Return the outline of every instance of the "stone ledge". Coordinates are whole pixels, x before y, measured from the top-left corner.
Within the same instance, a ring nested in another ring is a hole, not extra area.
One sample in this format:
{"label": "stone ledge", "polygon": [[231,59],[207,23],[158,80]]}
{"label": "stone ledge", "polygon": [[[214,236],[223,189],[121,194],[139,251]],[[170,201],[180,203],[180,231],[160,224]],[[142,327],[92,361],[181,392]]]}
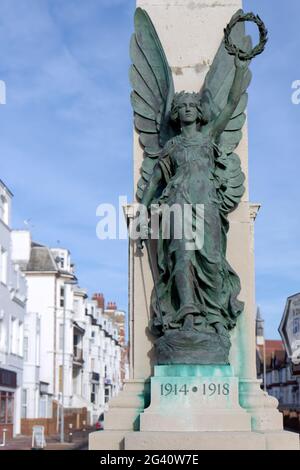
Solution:
{"label": "stone ledge", "polygon": [[299,450],[299,438],[297,434],[288,432],[268,433],[244,432],[170,432],[166,433],[162,432],[134,432],[125,434],[125,449],[128,450]]}
{"label": "stone ledge", "polygon": [[125,431],[97,431],[89,434],[89,450],[124,450],[124,439]]}

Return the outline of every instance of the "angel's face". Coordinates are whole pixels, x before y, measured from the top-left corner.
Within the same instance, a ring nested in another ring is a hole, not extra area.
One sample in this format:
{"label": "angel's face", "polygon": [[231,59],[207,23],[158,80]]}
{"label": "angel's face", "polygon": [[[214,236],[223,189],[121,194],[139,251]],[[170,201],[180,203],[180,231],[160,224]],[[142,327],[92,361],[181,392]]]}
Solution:
{"label": "angel's face", "polygon": [[186,124],[195,122],[198,118],[198,113],[197,104],[194,97],[192,95],[186,94],[180,101],[178,105],[178,110],[179,118],[181,123],[186,123]]}

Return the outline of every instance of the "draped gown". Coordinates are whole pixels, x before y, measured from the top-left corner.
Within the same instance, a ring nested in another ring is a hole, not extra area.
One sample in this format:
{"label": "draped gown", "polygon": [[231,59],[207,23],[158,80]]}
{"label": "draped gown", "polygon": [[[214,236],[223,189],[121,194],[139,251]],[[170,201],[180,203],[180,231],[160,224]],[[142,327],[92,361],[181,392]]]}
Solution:
{"label": "draped gown", "polygon": [[[222,209],[222,188],[216,173],[216,163],[221,157],[217,144],[212,141],[211,136],[198,132],[194,138],[186,138],[181,135],[175,137],[166,144],[157,163],[162,171],[164,183],[163,192],[156,202],[170,206],[176,204],[183,211],[187,204],[191,209],[193,230],[204,230],[203,242],[191,249],[186,249],[191,242],[190,233],[183,232],[182,240],[175,237],[177,220],[171,217],[170,238],[165,240],[162,235],[162,220],[160,224],[160,234],[157,244],[157,258],[158,272],[157,289],[152,292],[152,308],[154,313],[151,326],[153,333],[159,334],[163,324],[165,329],[182,328],[186,314],[192,314],[194,319],[194,328],[200,330],[203,326],[210,327],[220,322],[228,331],[234,327],[237,319],[243,308],[243,303],[237,299],[240,289],[240,282],[237,275],[226,260],[226,235],[229,226],[226,215]],[[204,211],[197,211],[197,205],[203,205]],[[223,162],[224,172],[227,164]]]}

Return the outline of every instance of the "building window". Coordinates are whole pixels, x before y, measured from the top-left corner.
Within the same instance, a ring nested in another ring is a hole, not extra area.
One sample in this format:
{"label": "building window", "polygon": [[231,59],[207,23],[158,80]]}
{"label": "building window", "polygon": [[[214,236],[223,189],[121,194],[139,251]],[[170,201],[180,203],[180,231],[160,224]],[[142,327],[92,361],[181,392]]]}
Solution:
{"label": "building window", "polygon": [[3,319],[0,319],[0,350],[4,351],[5,349],[5,327]]}
{"label": "building window", "polygon": [[7,251],[3,248],[1,246],[0,257],[0,279],[2,283],[6,284],[7,282]]}
{"label": "building window", "polygon": [[96,384],[92,384],[91,398],[91,402],[94,403],[96,402]]}
{"label": "building window", "polygon": [[47,418],[53,414],[49,414],[49,403],[51,406],[51,403],[48,398],[48,395],[44,394],[42,394],[41,396],[40,394],[39,409],[39,417],[42,418]]}
{"label": "building window", "polygon": [[18,351],[17,354],[22,357],[23,355],[23,322],[19,321],[18,325],[17,340],[17,347]]}
{"label": "building window", "polygon": [[64,297],[65,289],[63,285],[61,288],[60,286],[60,307],[64,307]]}
{"label": "building window", "polygon": [[27,419],[27,401],[28,393],[27,389],[22,389],[22,395],[21,412],[21,418],[25,419],[26,417]]}
{"label": "building window", "polygon": [[74,346],[81,346],[81,336],[77,334],[74,334],[73,340]]}
{"label": "building window", "polygon": [[0,392],[0,424],[13,424],[13,420],[14,414],[13,416],[14,404],[14,393],[12,392],[2,392],[4,391]]}
{"label": "building window", "polygon": [[63,365],[59,366],[59,392],[62,393],[63,376],[63,370],[62,366]]}
{"label": "building window", "polygon": [[104,399],[105,403],[109,403],[108,402],[110,398],[110,387],[105,387],[105,395]]}
{"label": "building window", "polygon": [[7,225],[8,225],[8,204],[7,199],[3,196],[1,196],[0,199],[0,217],[3,222]]}
{"label": "building window", "polygon": [[65,325],[61,324],[59,326],[59,349],[63,350],[64,338],[64,326]]}
{"label": "building window", "polygon": [[16,356],[19,352],[18,347],[18,322],[17,318],[11,317],[10,324],[10,350],[11,354],[16,354]]}
{"label": "building window", "polygon": [[12,317],[11,316],[10,323],[10,350],[11,354],[14,354],[22,357],[23,353],[23,323],[17,320],[19,319]]}
{"label": "building window", "polygon": [[26,335],[24,338],[23,345],[23,351],[24,361],[27,362],[28,360],[29,346],[29,342],[28,344],[29,339]]}
{"label": "building window", "polygon": [[293,334],[296,334],[300,332],[300,318],[298,317],[297,317],[293,319]]}

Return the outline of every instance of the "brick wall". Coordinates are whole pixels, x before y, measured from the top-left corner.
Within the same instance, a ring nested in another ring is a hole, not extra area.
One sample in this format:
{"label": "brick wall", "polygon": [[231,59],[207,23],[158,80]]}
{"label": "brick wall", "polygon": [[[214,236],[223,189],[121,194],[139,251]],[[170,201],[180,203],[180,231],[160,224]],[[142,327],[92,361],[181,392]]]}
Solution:
{"label": "brick wall", "polygon": [[[32,435],[32,430],[33,426],[38,425],[44,426],[45,430],[45,436],[57,434],[57,421],[56,417],[52,418],[25,419],[21,419],[21,435]],[[80,409],[65,409],[64,411],[65,433],[68,433],[70,426],[68,425],[72,424],[72,430],[81,430],[88,425],[88,413],[86,408],[82,408]]]}
{"label": "brick wall", "polygon": [[0,427],[0,443],[2,443],[3,435],[3,430],[6,429],[6,439],[12,438],[13,436],[13,425],[11,424],[1,424]]}
{"label": "brick wall", "polygon": [[56,431],[57,422],[55,418],[39,418],[37,419],[21,419],[21,434],[24,435],[32,435],[32,431],[33,427],[37,425],[41,425],[44,426],[45,430],[45,436],[56,434],[57,430]]}

